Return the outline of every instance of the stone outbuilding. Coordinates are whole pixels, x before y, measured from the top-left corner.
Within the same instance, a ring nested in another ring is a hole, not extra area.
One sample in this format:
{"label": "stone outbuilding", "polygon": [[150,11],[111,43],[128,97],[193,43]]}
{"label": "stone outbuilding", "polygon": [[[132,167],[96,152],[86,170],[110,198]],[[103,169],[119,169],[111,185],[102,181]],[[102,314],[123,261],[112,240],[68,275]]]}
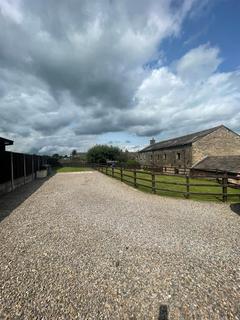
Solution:
{"label": "stone outbuilding", "polygon": [[208,174],[209,175],[219,173],[227,173],[229,177],[230,176],[235,177],[240,177],[240,155],[238,156],[208,156],[204,158],[204,159],[200,161],[191,168],[191,172],[194,176],[194,174],[199,175],[204,175]]}
{"label": "stone outbuilding", "polygon": [[240,136],[235,132],[221,124],[220,126],[198,132],[193,133],[183,136],[159,142],[156,143],[154,139],[150,140],[150,145],[139,152],[138,156],[138,160],[142,166],[150,166],[159,167],[159,171],[168,171],[172,169],[175,173],[179,173],[187,171],[193,166],[203,159],[209,156],[240,156]]}

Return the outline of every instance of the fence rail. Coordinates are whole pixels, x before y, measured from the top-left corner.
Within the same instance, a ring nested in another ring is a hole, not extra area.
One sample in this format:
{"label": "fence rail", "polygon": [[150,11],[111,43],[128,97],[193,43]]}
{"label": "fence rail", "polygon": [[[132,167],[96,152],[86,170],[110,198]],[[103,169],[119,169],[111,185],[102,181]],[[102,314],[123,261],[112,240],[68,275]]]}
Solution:
{"label": "fence rail", "polygon": [[[173,174],[168,174],[151,171],[142,171],[134,169],[127,169],[120,167],[110,167],[102,165],[95,165],[95,168],[99,171],[105,174],[119,179],[120,180],[137,188],[140,187],[150,189],[154,194],[160,192],[170,193],[182,195],[187,199],[193,196],[202,196],[206,197],[210,196],[219,197],[224,202],[233,197],[240,197],[240,189],[233,193],[229,192],[229,188],[231,188],[233,184],[228,183],[228,176],[226,173],[208,177],[183,175],[175,175],[176,179],[181,179],[181,182],[177,181],[169,181],[163,179],[169,178],[173,180],[174,178]],[[201,191],[202,188],[213,188],[213,191]],[[176,188],[171,188],[171,186],[176,186]]]}
{"label": "fence rail", "polygon": [[14,190],[18,186],[26,183],[31,180],[35,179],[37,171],[47,162],[45,157],[34,155],[18,153],[6,151],[0,151],[0,194]]}

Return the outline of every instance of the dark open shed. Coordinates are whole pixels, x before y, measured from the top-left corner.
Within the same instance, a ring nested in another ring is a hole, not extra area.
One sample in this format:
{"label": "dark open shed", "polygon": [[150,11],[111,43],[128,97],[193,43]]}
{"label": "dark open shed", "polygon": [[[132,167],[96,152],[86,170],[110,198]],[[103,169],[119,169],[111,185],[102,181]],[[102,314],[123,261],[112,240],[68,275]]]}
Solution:
{"label": "dark open shed", "polygon": [[6,146],[11,145],[13,145],[14,142],[11,140],[4,138],[0,137],[0,151],[5,151],[6,147]]}

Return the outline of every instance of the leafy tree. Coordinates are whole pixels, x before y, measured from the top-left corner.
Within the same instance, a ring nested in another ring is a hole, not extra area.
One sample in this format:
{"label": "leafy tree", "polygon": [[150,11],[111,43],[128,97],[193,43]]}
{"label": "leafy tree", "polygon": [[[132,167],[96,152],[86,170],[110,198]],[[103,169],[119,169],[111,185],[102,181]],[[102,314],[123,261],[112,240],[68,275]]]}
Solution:
{"label": "leafy tree", "polygon": [[60,156],[57,154],[55,154],[51,156],[45,156],[45,158],[47,161],[47,163],[53,167],[57,167],[61,165],[60,164],[59,162]]}
{"label": "leafy tree", "polygon": [[76,156],[77,154],[77,150],[74,149],[72,152],[72,156]]}
{"label": "leafy tree", "polygon": [[97,145],[88,150],[87,155],[87,159],[89,163],[99,163],[104,164],[108,161],[106,160],[115,161],[124,161],[125,157],[124,152],[123,154],[122,150],[117,147],[105,145]]}
{"label": "leafy tree", "polygon": [[57,154],[54,154],[53,153],[52,158],[59,159],[60,159],[60,158],[59,154],[55,153]]}

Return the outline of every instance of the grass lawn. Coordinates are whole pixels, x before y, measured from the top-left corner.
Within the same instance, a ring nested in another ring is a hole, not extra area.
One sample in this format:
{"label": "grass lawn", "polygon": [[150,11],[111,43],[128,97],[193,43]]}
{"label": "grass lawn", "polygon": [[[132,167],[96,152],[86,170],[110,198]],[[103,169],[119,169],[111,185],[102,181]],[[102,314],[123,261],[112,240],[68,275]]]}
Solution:
{"label": "grass lawn", "polygon": [[91,171],[92,170],[91,168],[79,167],[60,167],[55,169],[57,173],[61,173],[74,172]]}
{"label": "grass lawn", "polygon": [[[194,194],[190,195],[191,200],[192,199],[210,201],[222,201],[222,195],[217,195],[222,193],[222,186],[214,179],[191,178],[189,181],[190,184],[196,184],[199,186],[190,186],[189,191],[194,193],[213,193],[214,195],[201,195]],[[156,189],[167,189],[167,191],[160,190],[156,190],[156,194],[168,196],[185,198],[186,186],[186,178],[177,176],[155,175],[156,183]],[[151,179],[151,175],[144,172],[142,173],[137,173],[137,188],[143,191],[152,192],[151,185],[152,187]],[[229,197],[228,202],[239,202],[240,198],[240,190],[235,189],[228,187],[228,194],[233,195]],[[134,185],[133,172],[126,170],[123,171],[124,177],[124,182],[130,185]],[[120,170],[115,168],[114,171],[114,177],[120,180]],[[112,169],[108,167],[108,175],[112,175]],[[175,185],[174,183],[179,183],[179,185]],[[140,179],[145,179],[149,181],[147,181]]]}

